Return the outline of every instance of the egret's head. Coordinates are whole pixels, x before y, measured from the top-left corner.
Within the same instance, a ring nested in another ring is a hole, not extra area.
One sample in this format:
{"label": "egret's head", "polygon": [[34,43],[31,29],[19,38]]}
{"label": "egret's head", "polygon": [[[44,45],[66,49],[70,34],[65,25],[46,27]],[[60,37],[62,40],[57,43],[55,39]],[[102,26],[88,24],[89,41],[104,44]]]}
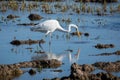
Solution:
{"label": "egret's head", "polygon": [[78,26],[74,24],[70,24],[69,27],[69,32],[71,30],[71,26],[72,27],[76,28],[77,36],[80,37]]}

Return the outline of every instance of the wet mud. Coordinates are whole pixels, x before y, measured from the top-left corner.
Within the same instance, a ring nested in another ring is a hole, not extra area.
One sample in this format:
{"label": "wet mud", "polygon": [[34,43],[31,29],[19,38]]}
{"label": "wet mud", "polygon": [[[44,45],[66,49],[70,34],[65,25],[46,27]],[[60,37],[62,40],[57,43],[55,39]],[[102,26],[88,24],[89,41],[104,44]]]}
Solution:
{"label": "wet mud", "polygon": [[[120,77],[117,77],[113,75],[109,71],[111,71],[111,70],[114,71],[115,70],[116,71],[117,70],[117,71],[120,71],[120,69],[118,69],[120,67],[120,65],[117,65],[120,64],[120,61],[116,61],[116,62],[108,62],[108,63],[102,62],[102,63],[96,63],[91,65],[87,65],[88,64],[78,65],[78,64],[74,63],[71,65],[71,72],[69,76],[65,76],[61,78],[45,79],[44,80],[120,80]],[[108,65],[107,67],[112,68],[110,70],[109,69],[106,69],[109,70],[108,72],[99,72],[95,74],[92,73],[92,71],[94,71],[96,68],[95,67],[103,67],[104,70],[104,66]],[[116,66],[116,67],[113,67],[113,66]],[[109,65],[108,63],[110,63]],[[102,65],[103,63],[104,65]],[[112,67],[111,66],[112,65]],[[97,65],[97,66],[96,65]],[[116,70],[115,69],[116,69]]]}
{"label": "wet mud", "polygon": [[15,45],[16,45],[29,44],[30,45],[38,43],[45,43],[45,41],[43,39],[39,40],[35,40],[29,39],[27,40],[14,40],[10,42],[10,44]]}
{"label": "wet mud", "polygon": [[[60,66],[61,66],[62,62],[61,62],[57,60],[53,59],[51,60],[37,60],[26,62],[28,61],[24,62],[16,63],[14,64],[0,65],[0,80],[10,80],[18,76],[19,76],[25,72],[20,68],[55,68],[56,68]],[[31,75],[36,73],[36,71],[32,69],[31,69],[27,72],[30,74],[31,74]]]}
{"label": "wet mud", "polygon": [[113,48],[115,47],[114,44],[98,44],[94,46],[96,47],[94,48],[100,49]]}
{"label": "wet mud", "polygon": [[119,60],[115,62],[97,62],[92,65],[108,72],[119,72],[120,70],[120,60]]}
{"label": "wet mud", "polygon": [[39,15],[37,14],[31,14],[27,17],[32,21],[35,20],[39,20],[43,18]]}
{"label": "wet mud", "polygon": [[20,17],[12,14],[10,14],[6,17],[9,19],[19,18]]}

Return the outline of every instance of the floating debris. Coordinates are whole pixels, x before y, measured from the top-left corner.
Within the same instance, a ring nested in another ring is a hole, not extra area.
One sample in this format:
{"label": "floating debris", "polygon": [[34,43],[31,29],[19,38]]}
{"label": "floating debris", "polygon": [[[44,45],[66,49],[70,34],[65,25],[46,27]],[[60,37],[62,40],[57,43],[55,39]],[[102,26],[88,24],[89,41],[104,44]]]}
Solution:
{"label": "floating debris", "polygon": [[30,39],[26,40],[14,40],[10,42],[12,45],[16,45],[27,44],[31,45],[32,44],[41,43],[45,43],[45,42],[43,39],[39,40],[33,40]]}
{"label": "floating debris", "polygon": [[95,45],[95,48],[101,49],[106,48],[113,48],[114,46],[114,44],[99,44]]}

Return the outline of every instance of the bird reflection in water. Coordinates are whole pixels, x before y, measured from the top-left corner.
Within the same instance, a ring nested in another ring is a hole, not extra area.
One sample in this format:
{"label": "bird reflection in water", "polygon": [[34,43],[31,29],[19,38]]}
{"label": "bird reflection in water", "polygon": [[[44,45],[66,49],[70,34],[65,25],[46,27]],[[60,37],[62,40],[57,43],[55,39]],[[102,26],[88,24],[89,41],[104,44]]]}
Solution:
{"label": "bird reflection in water", "polygon": [[41,44],[39,44],[40,49],[41,47],[42,53],[38,53],[37,55],[32,57],[32,60],[46,60],[55,59],[61,61],[62,61],[65,56],[65,54],[59,54],[59,55],[52,52],[51,48],[51,44],[49,44],[49,51],[48,52],[44,51],[44,50]]}
{"label": "bird reflection in water", "polygon": [[70,63],[73,63],[78,61],[80,53],[80,49],[79,48],[76,54],[73,54],[70,50],[69,52],[68,56],[69,54],[69,59]]}

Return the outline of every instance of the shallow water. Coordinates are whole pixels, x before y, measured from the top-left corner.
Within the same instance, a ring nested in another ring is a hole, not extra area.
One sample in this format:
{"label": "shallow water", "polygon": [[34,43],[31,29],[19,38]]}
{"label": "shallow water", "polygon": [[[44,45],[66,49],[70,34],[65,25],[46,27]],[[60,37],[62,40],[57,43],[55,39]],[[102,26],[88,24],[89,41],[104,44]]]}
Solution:
{"label": "shallow water", "polygon": [[[57,77],[68,76],[70,73],[70,65],[75,62],[79,64],[90,64],[101,61],[105,61],[106,62],[111,61],[115,61],[120,60],[120,56],[113,55],[109,56],[88,56],[94,54],[98,54],[108,52],[114,52],[118,50],[120,50],[120,23],[120,15],[119,13],[115,13],[112,15],[100,16],[88,14],[79,14],[73,13],[73,15],[69,15],[69,12],[63,13],[59,12],[54,14],[48,14],[38,11],[30,11],[33,13],[37,13],[44,17],[42,20],[38,21],[32,21],[36,23],[41,22],[47,19],[60,19],[60,23],[66,30],[67,28],[68,23],[62,22],[61,19],[65,19],[70,18],[72,22],[69,22],[79,25],[79,31],[89,33],[90,37],[87,37],[83,35],[79,38],[75,36],[70,36],[70,38],[65,37],[68,34],[56,31],[55,31],[52,36],[52,40],[51,45],[49,45],[49,41],[50,37],[49,36],[45,37],[46,44],[42,44],[42,46],[48,57],[46,58],[53,59],[57,59],[61,60],[64,64],[56,69],[58,70],[62,70],[62,72],[53,72],[54,69],[42,69],[42,71],[41,72],[37,72],[36,74],[31,76],[27,72],[16,78],[13,80],[24,80],[22,79],[31,80],[36,80],[46,78],[52,78]],[[27,23],[31,22],[27,17],[30,13],[31,12],[23,11],[25,12],[19,11],[12,11],[10,10],[4,13],[0,12],[0,17],[4,16],[5,17],[9,14],[13,14],[18,15],[21,17],[20,18],[13,20],[7,21],[5,22],[1,20],[0,27],[0,64],[11,64],[26,61],[30,61],[37,56],[40,60],[42,55],[33,52],[40,50],[40,48],[38,44],[30,45],[26,45],[14,46],[10,44],[11,41],[15,39],[21,40],[25,40],[29,39],[38,40],[42,38],[44,34],[44,33],[30,31],[30,26],[19,26],[15,24],[22,23]],[[114,48],[102,49],[97,49],[94,47],[97,43],[108,44],[114,44],[115,46]],[[116,73],[118,72],[112,74],[115,74],[113,75],[120,76],[120,72]],[[80,54],[76,57],[78,49],[80,49]],[[74,52],[70,52],[66,50],[71,50]],[[29,70],[29,68],[25,68],[25,70]],[[32,50],[28,49],[26,48],[32,48]],[[77,20],[80,19],[80,22]],[[71,31],[75,31],[74,29]]]}

